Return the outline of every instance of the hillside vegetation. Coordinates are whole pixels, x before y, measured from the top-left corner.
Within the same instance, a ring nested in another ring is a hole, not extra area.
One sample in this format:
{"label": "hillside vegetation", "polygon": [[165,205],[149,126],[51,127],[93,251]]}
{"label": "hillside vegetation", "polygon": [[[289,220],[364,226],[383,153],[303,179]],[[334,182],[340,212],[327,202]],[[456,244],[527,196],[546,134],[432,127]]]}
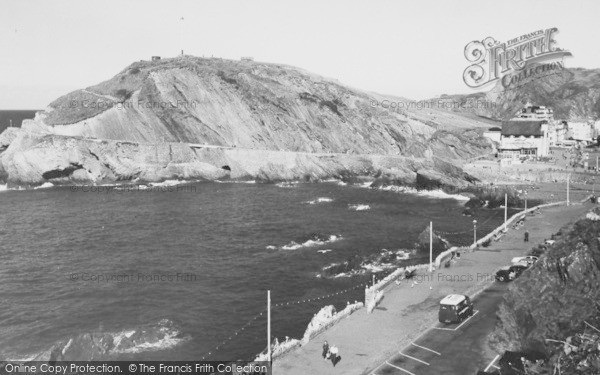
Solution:
{"label": "hillside vegetation", "polygon": [[[563,228],[556,236],[556,243],[548,249],[530,269],[512,283],[498,312],[499,322],[491,338],[491,344],[500,352],[507,350],[545,353],[551,360],[546,364],[551,371],[559,362],[563,364],[562,374],[597,374],[600,369],[600,363],[597,356],[600,352],[600,348],[594,343],[598,341],[598,333],[591,327],[600,327],[600,217],[595,213],[589,213],[586,218],[576,222],[572,228]],[[583,363],[588,355],[592,355],[587,362]],[[582,351],[577,352],[580,345]],[[536,248],[535,253],[540,254]]]}

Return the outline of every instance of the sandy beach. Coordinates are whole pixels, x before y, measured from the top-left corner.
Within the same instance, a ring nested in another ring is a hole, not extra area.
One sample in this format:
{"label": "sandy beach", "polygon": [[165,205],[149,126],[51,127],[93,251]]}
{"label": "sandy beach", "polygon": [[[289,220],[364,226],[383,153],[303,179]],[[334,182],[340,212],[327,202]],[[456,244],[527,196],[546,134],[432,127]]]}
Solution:
{"label": "sandy beach", "polygon": [[[373,369],[383,362],[392,354],[403,348],[437,322],[437,307],[440,299],[451,293],[462,293],[474,295],[495,281],[493,275],[499,267],[509,264],[512,257],[522,255],[537,244],[549,238],[562,227],[574,222],[593,206],[587,202],[583,204],[577,204],[541,209],[539,214],[528,216],[523,227],[509,230],[499,241],[473,252],[465,253],[448,268],[442,268],[431,274],[419,274],[414,281],[405,280],[397,284],[393,283],[384,289],[385,297],[372,314],[367,314],[366,308],[360,310],[323,333],[304,346],[274,361],[273,374],[301,375],[306,374],[363,374]],[[321,357],[322,345],[325,340],[338,347],[341,360],[335,368]],[[543,198],[561,192],[561,186],[550,184],[533,192]],[[588,194],[581,191],[571,197],[571,201],[579,201]],[[523,242],[523,233],[526,229],[530,234],[530,242]]]}

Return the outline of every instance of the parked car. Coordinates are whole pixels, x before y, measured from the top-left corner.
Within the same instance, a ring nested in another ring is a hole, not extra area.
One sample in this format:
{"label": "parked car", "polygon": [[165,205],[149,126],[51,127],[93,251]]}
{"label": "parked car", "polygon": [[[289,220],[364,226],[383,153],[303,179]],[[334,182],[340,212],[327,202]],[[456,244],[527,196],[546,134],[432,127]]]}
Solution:
{"label": "parked car", "polygon": [[511,281],[515,279],[521,275],[528,267],[528,265],[523,263],[520,263],[509,266],[506,266],[497,271],[495,275],[496,280],[503,282]]}
{"label": "parked car", "polygon": [[473,314],[473,304],[468,296],[457,294],[449,294],[440,301],[439,316],[439,321],[443,323],[457,323],[462,321]]}
{"label": "parked car", "polygon": [[529,255],[531,256],[526,256],[516,257],[511,260],[511,263],[514,265],[521,263],[523,263],[529,265],[529,266],[536,262],[539,258],[537,256],[533,256]]}

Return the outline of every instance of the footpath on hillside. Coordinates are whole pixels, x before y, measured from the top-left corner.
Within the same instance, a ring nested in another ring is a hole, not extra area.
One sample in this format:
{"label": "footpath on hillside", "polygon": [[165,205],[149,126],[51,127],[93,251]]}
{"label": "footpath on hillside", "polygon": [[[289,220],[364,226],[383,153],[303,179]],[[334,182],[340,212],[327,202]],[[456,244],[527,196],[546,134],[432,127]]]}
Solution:
{"label": "footpath on hillside", "polygon": [[[382,363],[392,354],[403,348],[419,335],[437,322],[437,310],[439,302],[445,295],[453,293],[474,294],[494,282],[493,275],[497,269],[510,263],[513,257],[523,255],[534,246],[548,239],[562,227],[574,222],[591,209],[592,205],[587,203],[581,204],[565,205],[541,209],[537,215],[527,216],[525,224],[518,229],[509,228],[508,232],[497,242],[492,242],[490,246],[473,252],[464,253],[451,267],[438,269],[431,275],[420,274],[413,280],[403,280],[400,284],[392,283],[384,289],[384,298],[377,308],[369,315],[364,307],[313,339],[306,345],[273,361],[273,375],[362,374]],[[340,361],[334,368],[331,362],[322,359],[322,345],[325,340],[339,348]],[[523,236],[526,229],[530,235],[529,242],[523,242]]]}

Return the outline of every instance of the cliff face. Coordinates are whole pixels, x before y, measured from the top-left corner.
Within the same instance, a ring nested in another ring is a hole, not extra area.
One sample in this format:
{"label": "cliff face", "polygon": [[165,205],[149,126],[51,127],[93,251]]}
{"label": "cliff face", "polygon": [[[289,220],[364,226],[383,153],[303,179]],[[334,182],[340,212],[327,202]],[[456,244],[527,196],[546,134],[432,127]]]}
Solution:
{"label": "cliff face", "polygon": [[[472,119],[441,115],[431,112],[414,114],[391,110],[372,104],[381,98],[298,69],[282,65],[187,57],[134,63],[111,79],[92,87],[70,93],[54,101],[33,120],[24,122],[22,133],[10,136],[9,147],[0,148],[1,173],[10,182],[41,183],[56,175],[70,181],[107,179],[158,178],[168,175],[173,178],[203,177],[214,178],[222,164],[205,155],[233,155],[233,147],[252,159],[252,163],[240,161],[244,166],[237,174],[253,176],[250,170],[276,176],[275,169],[281,169],[280,178],[298,174],[285,172],[286,162],[260,160],[266,151],[277,152],[281,151],[315,154],[293,156],[300,159],[311,159],[310,163],[300,162],[303,174],[320,175],[332,165],[353,164],[355,158],[347,155],[362,155],[373,164],[378,157],[397,156],[394,177],[417,173],[418,169],[435,170],[439,159],[459,164],[464,159],[490,152],[490,145],[480,134],[484,124]],[[185,143],[214,146],[200,153]],[[173,158],[173,147],[181,152]],[[74,175],[68,171],[83,170]],[[128,165],[125,173],[121,165]]]}
{"label": "cliff face", "polygon": [[557,242],[525,273],[512,283],[498,312],[499,322],[491,337],[490,343],[500,352],[507,350],[534,350],[551,354],[556,347],[555,343],[546,341],[546,339],[563,340],[584,327],[584,321],[595,322],[595,318],[600,316],[600,243],[599,239],[600,229],[600,216],[590,213],[587,218],[577,222],[572,230],[558,238]]}
{"label": "cliff face", "polygon": [[600,117],[600,69],[566,68],[523,80],[515,85],[504,88],[500,81],[488,92],[475,93],[470,95],[444,95],[441,99],[451,102],[462,103],[462,106],[455,105],[456,112],[471,113],[490,118],[501,120],[511,119],[522,107],[528,101],[536,105],[542,105],[552,107],[556,119],[570,120]]}
{"label": "cliff face", "polygon": [[502,89],[500,85],[487,94],[487,98],[499,104],[489,112],[492,117],[503,119],[509,119],[528,101],[535,104],[544,105],[553,108],[556,119],[570,119],[597,118],[600,114],[600,69],[591,69],[574,68],[561,70],[543,77],[533,79],[521,86],[507,89]]}

